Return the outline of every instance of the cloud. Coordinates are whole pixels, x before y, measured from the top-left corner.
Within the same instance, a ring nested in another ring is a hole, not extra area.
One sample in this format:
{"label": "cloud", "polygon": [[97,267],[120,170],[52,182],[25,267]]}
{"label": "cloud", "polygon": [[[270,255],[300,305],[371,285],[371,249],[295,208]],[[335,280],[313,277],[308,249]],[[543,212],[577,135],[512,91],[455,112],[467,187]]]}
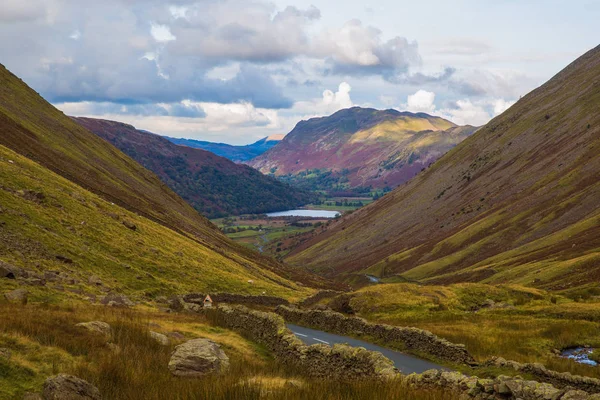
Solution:
{"label": "cloud", "polygon": [[41,0],[3,0],[0,4],[0,22],[5,23],[13,23],[30,22],[45,17],[48,12],[47,3]]}
{"label": "cloud", "polygon": [[346,82],[340,83],[336,92],[328,89],[322,92],[322,98],[309,101],[301,101],[295,103],[291,111],[297,114],[301,114],[303,119],[315,116],[322,116],[331,114],[342,109],[352,107],[354,104],[351,98],[350,93],[352,89],[350,85]]}
{"label": "cloud", "polygon": [[155,40],[160,43],[163,43],[176,40],[176,38],[171,32],[169,27],[165,25],[152,24],[150,33]]}
{"label": "cloud", "polygon": [[432,113],[435,111],[436,107],[434,103],[435,99],[435,93],[422,90],[420,90],[415,93],[411,95],[409,95],[407,99],[406,110],[413,112],[417,112]]}
{"label": "cloud", "polygon": [[379,29],[369,26],[364,26],[360,20],[351,20],[338,29],[331,29],[323,31],[315,40],[312,51],[314,55],[318,55],[327,59],[329,66],[327,72],[335,74],[362,75],[367,74],[379,74],[385,77],[391,77],[407,73],[411,67],[421,64],[421,60],[416,42],[409,42],[406,38],[396,37],[386,41],[382,40],[382,33]]}

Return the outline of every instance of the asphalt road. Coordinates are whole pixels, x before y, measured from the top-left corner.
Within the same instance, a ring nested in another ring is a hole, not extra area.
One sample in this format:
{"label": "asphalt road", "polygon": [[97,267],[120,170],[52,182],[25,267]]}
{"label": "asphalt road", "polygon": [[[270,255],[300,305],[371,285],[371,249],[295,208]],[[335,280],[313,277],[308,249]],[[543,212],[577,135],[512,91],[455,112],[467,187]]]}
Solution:
{"label": "asphalt road", "polygon": [[287,327],[300,339],[305,343],[309,345],[316,344],[324,344],[328,345],[339,344],[347,344],[354,347],[363,347],[372,351],[378,351],[393,362],[395,367],[404,374],[417,373],[421,373],[429,369],[448,370],[447,368],[441,366],[398,351],[388,349],[366,342],[356,339],[307,328],[287,323]]}

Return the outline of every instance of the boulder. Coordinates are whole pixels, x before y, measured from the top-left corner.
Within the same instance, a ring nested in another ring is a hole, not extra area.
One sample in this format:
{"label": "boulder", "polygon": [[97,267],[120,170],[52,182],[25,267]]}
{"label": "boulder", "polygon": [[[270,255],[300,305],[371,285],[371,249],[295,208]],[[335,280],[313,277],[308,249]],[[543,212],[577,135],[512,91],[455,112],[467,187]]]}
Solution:
{"label": "boulder", "polygon": [[26,303],[27,301],[28,291],[24,289],[15,289],[15,290],[5,293],[4,296],[8,301],[13,302],[17,302]]}
{"label": "boulder", "polygon": [[169,362],[168,367],[172,374],[176,376],[191,377],[197,377],[213,373],[222,373],[229,369],[229,359],[226,354],[222,351],[219,345],[208,339],[195,339],[187,342],[176,347]]}
{"label": "boulder", "polygon": [[76,326],[84,328],[91,332],[102,334],[108,336],[110,336],[112,330],[109,324],[106,323],[101,321],[90,321],[92,322],[77,323]]}
{"label": "boulder", "polygon": [[101,400],[100,392],[97,388],[86,381],[71,375],[64,374],[61,374],[48,378],[43,385],[43,400]]}
{"label": "boulder", "polygon": [[168,346],[170,343],[169,339],[165,335],[154,331],[150,331],[149,333],[151,338],[155,340],[158,343],[164,346]]}
{"label": "boulder", "polygon": [[0,261],[0,278],[12,279],[16,279],[18,275],[18,269],[15,267],[7,263]]}
{"label": "boulder", "polygon": [[100,303],[104,305],[118,307],[130,307],[135,305],[127,296],[113,293],[110,293],[100,300]]}
{"label": "boulder", "polygon": [[93,275],[89,277],[88,282],[89,284],[98,286],[102,286],[103,284],[102,280],[97,276],[95,275]]}
{"label": "boulder", "polygon": [[124,226],[133,231],[135,231],[137,230],[137,226],[133,223],[127,220],[125,220],[122,222]]}

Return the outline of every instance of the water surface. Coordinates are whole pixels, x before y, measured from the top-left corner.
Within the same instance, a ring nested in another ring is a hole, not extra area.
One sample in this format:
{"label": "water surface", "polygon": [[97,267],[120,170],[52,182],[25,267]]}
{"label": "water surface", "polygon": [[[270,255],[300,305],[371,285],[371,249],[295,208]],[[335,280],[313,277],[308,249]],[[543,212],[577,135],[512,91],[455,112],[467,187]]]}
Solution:
{"label": "water surface", "polygon": [[334,218],[340,214],[338,211],[320,210],[296,209],[294,210],[290,210],[270,213],[266,213],[267,217],[281,217],[294,216],[303,217],[326,218]]}

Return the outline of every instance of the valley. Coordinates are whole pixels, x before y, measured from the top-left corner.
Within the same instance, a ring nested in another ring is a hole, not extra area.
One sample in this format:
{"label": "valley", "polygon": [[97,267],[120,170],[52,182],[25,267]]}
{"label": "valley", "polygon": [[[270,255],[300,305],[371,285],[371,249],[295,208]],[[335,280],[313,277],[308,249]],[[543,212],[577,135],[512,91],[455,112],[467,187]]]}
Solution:
{"label": "valley", "polygon": [[277,2],[103,2],[91,4],[42,0],[34,4],[0,3],[0,47],[5,58],[0,66],[0,400],[600,400],[600,46],[589,41],[597,27],[594,4],[545,7],[520,1],[489,5],[431,3],[396,4],[281,4]]}

